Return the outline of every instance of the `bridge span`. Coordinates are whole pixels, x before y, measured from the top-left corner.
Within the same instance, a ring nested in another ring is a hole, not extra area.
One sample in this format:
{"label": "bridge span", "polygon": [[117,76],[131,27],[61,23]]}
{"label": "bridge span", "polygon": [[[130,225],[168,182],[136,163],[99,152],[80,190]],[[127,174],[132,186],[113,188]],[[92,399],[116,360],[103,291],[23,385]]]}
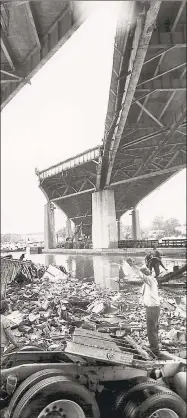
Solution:
{"label": "bridge span", "polygon": [[25,84],[31,84],[31,79],[36,73],[60,48],[73,34],[83,22],[83,16],[81,16],[81,10],[79,6],[80,1],[60,0],[34,0],[30,1],[22,0],[0,0],[1,10],[1,61],[0,65],[1,79],[1,110],[14,97]]}
{"label": "bridge span", "polygon": [[54,224],[51,203],[55,203],[77,225],[83,222],[84,233],[88,235],[92,232],[92,239],[94,248],[111,248],[117,246],[118,236],[117,222],[124,213],[130,209],[134,209],[132,213],[134,239],[139,237],[138,217],[136,207],[141,200],[171,177],[175,173],[186,167],[186,10],[186,1],[170,1],[153,0],[141,1],[121,2],[122,8],[116,31],[113,58],[113,64],[104,136],[101,145],[82,154],[40,172],[37,172],[41,189],[47,198],[46,213],[45,237],[46,247],[54,248]]}

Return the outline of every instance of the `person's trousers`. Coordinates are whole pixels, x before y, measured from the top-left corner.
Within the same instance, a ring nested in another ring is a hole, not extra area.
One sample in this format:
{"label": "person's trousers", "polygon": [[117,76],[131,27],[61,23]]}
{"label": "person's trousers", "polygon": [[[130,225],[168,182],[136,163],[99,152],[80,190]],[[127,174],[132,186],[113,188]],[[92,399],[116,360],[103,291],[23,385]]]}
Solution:
{"label": "person's trousers", "polygon": [[155,263],[150,263],[150,270],[152,274],[152,269],[154,269],[155,275],[155,277],[158,277],[160,273],[160,268],[159,267],[160,263],[158,262],[153,262]]}
{"label": "person's trousers", "polygon": [[158,334],[158,324],[160,312],[160,308],[159,306],[156,306],[152,307],[146,307],[147,327],[147,333],[151,351],[156,355],[159,354]]}

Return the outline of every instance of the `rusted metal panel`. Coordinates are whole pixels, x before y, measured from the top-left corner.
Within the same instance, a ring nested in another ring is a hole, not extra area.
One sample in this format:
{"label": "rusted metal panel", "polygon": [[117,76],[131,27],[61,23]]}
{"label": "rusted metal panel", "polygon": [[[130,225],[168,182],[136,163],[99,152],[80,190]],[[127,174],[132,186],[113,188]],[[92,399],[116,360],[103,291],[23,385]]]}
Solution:
{"label": "rusted metal panel", "polygon": [[87,357],[87,358],[96,360],[105,361],[112,364],[121,364],[128,365],[132,364],[133,359],[133,355],[125,353],[120,351],[116,351],[109,349],[104,349],[96,347],[88,346],[71,342],[68,342],[65,351],[65,353],[75,354],[76,355],[77,354],[83,357]]}
{"label": "rusted metal panel", "polygon": [[105,334],[97,332],[92,332],[82,329],[77,328],[74,333],[71,342],[67,342],[67,346],[64,353],[68,353],[92,359],[95,361],[97,360],[106,361],[113,364],[117,363],[127,365],[131,365],[133,358],[133,354],[123,351],[121,351],[117,344],[113,341],[111,337]]}
{"label": "rusted metal panel", "polygon": [[92,331],[92,332],[86,330],[79,328],[81,329],[76,328],[75,331],[73,335],[73,342],[77,344],[99,348],[99,349],[120,351],[119,347],[113,342],[111,337],[109,336],[108,335],[106,340],[106,334],[101,333]]}

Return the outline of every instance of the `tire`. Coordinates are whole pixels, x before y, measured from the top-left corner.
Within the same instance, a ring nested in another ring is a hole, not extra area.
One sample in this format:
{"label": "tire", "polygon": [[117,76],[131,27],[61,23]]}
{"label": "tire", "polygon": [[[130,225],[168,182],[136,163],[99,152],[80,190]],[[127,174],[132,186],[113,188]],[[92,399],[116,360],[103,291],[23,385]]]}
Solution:
{"label": "tire", "polygon": [[33,386],[37,383],[44,379],[46,377],[56,376],[58,375],[59,377],[59,370],[57,369],[45,369],[40,371],[39,371],[31,375],[22,382],[18,387],[14,393],[9,404],[8,408],[7,417],[5,418],[12,418],[13,413],[18,403],[26,392]]}
{"label": "tire", "polygon": [[18,352],[29,351],[35,351],[39,352],[41,351],[45,351],[45,347],[40,346],[36,345],[27,345],[22,347],[21,347]]}
{"label": "tire", "polygon": [[100,414],[99,409],[97,403],[95,399],[89,391],[82,385],[76,382],[72,379],[68,377],[62,376],[56,376],[45,379],[36,384],[24,394],[17,406],[13,414],[12,418],[38,418],[39,413],[50,404],[55,401],[64,399],[73,401],[81,407],[84,413],[86,418],[100,418]]}
{"label": "tire", "polygon": [[[186,403],[177,395],[169,391],[164,393],[163,392],[157,393],[157,394],[150,397],[143,402],[137,409],[134,415],[133,416],[133,418],[152,418],[151,415],[162,409],[167,409],[171,411],[176,413],[178,418],[186,418]],[[128,414],[128,404],[124,412],[124,416],[127,418],[131,418],[132,416]],[[164,411],[163,413],[163,418],[164,416]]]}
{"label": "tire", "polygon": [[[36,345],[26,345],[28,346],[24,346],[18,349],[14,347],[11,347],[6,350],[5,354],[11,354],[13,355],[9,355],[8,358],[6,357],[3,359],[2,360],[1,366],[6,367],[12,367],[14,366],[15,356],[21,352],[28,351],[39,351],[37,352],[43,351],[43,348]],[[16,362],[16,365],[19,365],[24,363],[26,363],[21,360]]]}
{"label": "tire", "polygon": [[151,382],[149,383],[156,383],[156,380],[152,378],[145,376],[138,376],[133,378],[128,381],[128,389],[127,389],[128,391],[132,388],[139,384],[147,383]]}
{"label": "tire", "polygon": [[139,384],[143,384],[143,388],[145,384],[154,384],[157,382],[153,379],[151,379],[145,376],[139,376],[141,377],[136,377],[129,380],[127,388],[127,390],[124,390],[119,393],[116,400],[114,409],[115,413],[118,413],[117,417],[119,416],[120,418],[120,411],[122,411],[124,407],[126,399],[128,395],[129,391],[135,387],[139,386]]}
{"label": "tire", "polygon": [[[15,353],[15,347],[9,347],[3,354],[9,354],[9,356],[5,356],[4,358],[2,354],[1,358],[1,366],[2,368],[6,368],[11,367],[11,361],[12,357]],[[10,367],[9,365],[10,363]]]}
{"label": "tire", "polygon": [[128,392],[121,394],[121,396],[119,400],[118,399],[117,410],[117,417],[121,418],[125,416],[124,413],[125,408],[128,403],[132,403],[134,405],[140,404],[145,401],[145,399],[149,397],[153,394],[161,392],[166,392],[175,395],[174,392],[171,391],[167,388],[161,385],[157,382],[151,379],[149,381],[138,384],[130,389]]}

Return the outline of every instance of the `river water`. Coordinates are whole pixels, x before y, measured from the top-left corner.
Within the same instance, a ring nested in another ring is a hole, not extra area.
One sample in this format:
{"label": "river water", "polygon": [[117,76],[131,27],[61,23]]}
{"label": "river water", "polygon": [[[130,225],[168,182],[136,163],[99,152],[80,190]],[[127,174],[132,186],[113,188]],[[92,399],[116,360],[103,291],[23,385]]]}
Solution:
{"label": "river water", "polygon": [[[66,270],[79,279],[84,278],[93,278],[96,284],[97,284],[103,288],[110,288],[113,290],[118,290],[119,286],[119,278],[123,278],[124,276],[128,279],[134,279],[134,273],[126,261],[127,257],[126,255],[89,255],[81,254],[83,255],[71,254],[26,254],[26,259],[31,260],[35,263],[42,264],[48,266],[49,264],[62,265],[66,268]],[[176,264],[180,265],[184,263],[184,259],[171,258],[163,257],[163,264],[170,270]],[[132,257],[135,261],[136,265],[142,265],[144,258],[140,256]],[[19,258],[22,252],[12,252],[13,258]]]}

